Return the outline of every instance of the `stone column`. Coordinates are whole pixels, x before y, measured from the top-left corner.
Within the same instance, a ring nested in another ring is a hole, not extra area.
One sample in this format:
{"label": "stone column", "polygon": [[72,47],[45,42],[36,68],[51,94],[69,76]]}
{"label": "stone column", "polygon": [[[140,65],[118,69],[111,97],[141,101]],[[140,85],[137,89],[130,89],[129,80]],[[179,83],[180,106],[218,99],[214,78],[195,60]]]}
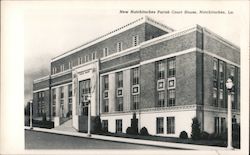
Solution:
{"label": "stone column", "polygon": [[130,69],[126,70],[123,73],[124,86],[123,89],[124,102],[123,107],[124,111],[128,111],[130,110],[131,98],[131,86],[130,82],[131,84],[130,79]]}
{"label": "stone column", "polygon": [[54,89],[56,89],[56,117],[60,117],[60,93],[59,89],[61,88],[58,87]]}
{"label": "stone column", "polygon": [[68,95],[68,90],[69,86],[67,85],[65,86],[64,87],[64,117],[66,117],[69,110],[69,106]]}
{"label": "stone column", "polygon": [[109,112],[113,112],[115,111],[116,95],[116,89],[115,85],[116,81],[115,77],[115,73],[111,73],[110,75],[109,73]]}

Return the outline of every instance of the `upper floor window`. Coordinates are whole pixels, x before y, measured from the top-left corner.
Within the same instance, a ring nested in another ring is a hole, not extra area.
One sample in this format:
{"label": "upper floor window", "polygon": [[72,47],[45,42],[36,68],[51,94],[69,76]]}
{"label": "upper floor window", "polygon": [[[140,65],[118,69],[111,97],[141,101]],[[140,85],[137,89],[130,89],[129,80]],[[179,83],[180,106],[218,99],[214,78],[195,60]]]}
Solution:
{"label": "upper floor window", "polygon": [[230,76],[234,77],[235,75],[235,67],[233,66],[231,66],[230,71]]}
{"label": "upper floor window", "polygon": [[157,75],[158,79],[164,79],[165,78],[165,74],[164,61],[161,61],[157,62]]}
{"label": "upper floor window", "polygon": [[109,52],[107,47],[106,47],[104,48],[103,49],[103,55],[104,57],[108,56],[109,53],[107,52]]}
{"label": "upper floor window", "polygon": [[83,61],[82,57],[79,57],[78,59],[78,63],[79,65],[83,63]]}
{"label": "upper floor window", "polygon": [[85,57],[85,62],[88,62],[89,60],[89,56],[87,54]]}
{"label": "upper floor window", "polygon": [[64,70],[64,64],[60,65],[60,71],[63,72]]}
{"label": "upper floor window", "polygon": [[118,88],[123,87],[123,72],[117,72],[117,86]]}
{"label": "upper floor window", "polygon": [[165,101],[165,97],[164,93],[166,93],[164,91],[160,91],[159,93],[158,91],[158,107],[164,107]]}
{"label": "upper floor window", "polygon": [[68,96],[71,97],[72,97],[72,84],[68,85]]}
{"label": "upper floor window", "polygon": [[175,106],[175,100],[176,98],[175,93],[175,89],[172,89],[168,90],[168,106]]}
{"label": "upper floor window", "polygon": [[175,75],[175,58],[172,58],[168,59],[168,77],[174,77]]}
{"label": "upper floor window", "polygon": [[133,46],[137,46],[139,42],[139,38],[137,34],[136,36],[134,36],[132,37],[133,45]]}
{"label": "upper floor window", "polygon": [[69,67],[69,69],[71,69],[73,65],[71,64],[73,64],[72,61],[69,61],[68,65]]}
{"label": "upper floor window", "polygon": [[117,52],[123,51],[122,50],[122,42],[118,42],[117,45]]}
{"label": "upper floor window", "polygon": [[104,78],[104,90],[108,90],[109,88],[109,79],[108,75],[105,75]]}
{"label": "upper floor window", "polygon": [[139,84],[139,68],[137,67],[135,68],[133,68],[132,71],[132,84],[135,85]]}
{"label": "upper floor window", "polygon": [[60,87],[60,98],[64,98],[64,87],[62,87],[64,86]]}
{"label": "upper floor window", "polygon": [[52,69],[52,74],[56,74],[57,73],[57,69],[58,68],[54,67]]}
{"label": "upper floor window", "polygon": [[93,52],[92,55],[92,60],[95,60],[96,58],[96,52]]}

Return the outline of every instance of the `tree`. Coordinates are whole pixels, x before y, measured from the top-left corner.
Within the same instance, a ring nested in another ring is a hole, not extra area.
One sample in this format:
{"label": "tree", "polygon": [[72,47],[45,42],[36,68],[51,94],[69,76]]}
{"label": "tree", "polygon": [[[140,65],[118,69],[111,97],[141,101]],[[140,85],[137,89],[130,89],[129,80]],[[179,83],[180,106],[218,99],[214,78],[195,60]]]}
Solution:
{"label": "tree", "polygon": [[197,118],[196,117],[192,119],[192,129],[191,138],[194,140],[196,140],[200,138],[201,131],[200,128],[200,124]]}
{"label": "tree", "polygon": [[132,134],[138,134],[138,119],[136,117],[136,113],[133,113],[133,119],[132,117],[131,122]]}

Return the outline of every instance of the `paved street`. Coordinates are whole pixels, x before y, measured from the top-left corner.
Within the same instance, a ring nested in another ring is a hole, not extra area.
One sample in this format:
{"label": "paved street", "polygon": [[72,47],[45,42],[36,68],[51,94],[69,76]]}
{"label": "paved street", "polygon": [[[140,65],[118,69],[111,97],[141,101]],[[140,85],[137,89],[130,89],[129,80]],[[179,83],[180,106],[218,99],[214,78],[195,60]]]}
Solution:
{"label": "paved street", "polygon": [[25,130],[25,148],[28,149],[169,149],[167,148],[158,147],[142,145],[132,144],[117,142],[108,141],[92,139],[69,136],[48,133],[33,131]]}

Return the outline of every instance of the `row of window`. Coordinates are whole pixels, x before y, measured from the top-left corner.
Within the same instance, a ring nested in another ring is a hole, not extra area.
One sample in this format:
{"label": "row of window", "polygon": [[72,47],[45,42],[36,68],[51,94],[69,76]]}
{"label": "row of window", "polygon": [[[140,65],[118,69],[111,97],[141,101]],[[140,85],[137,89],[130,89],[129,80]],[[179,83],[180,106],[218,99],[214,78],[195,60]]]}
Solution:
{"label": "row of window", "polygon": [[[64,95],[65,91],[64,93],[65,89],[64,91],[65,87],[64,86],[60,86],[62,87],[59,87],[59,96],[56,95],[56,88],[52,89],[52,115],[55,116],[56,116],[56,104],[57,96],[60,100],[60,112],[61,116],[63,115],[64,111],[64,101],[65,103]],[[67,110],[72,111],[72,86],[70,83],[68,86],[68,102],[67,100],[69,107],[68,107],[69,109]]]}
{"label": "row of window", "polygon": [[45,113],[45,93],[43,90],[42,92],[38,92],[37,95],[38,103],[37,107],[38,105],[37,110],[38,117],[39,116],[43,116],[41,115]]}
{"label": "row of window", "polygon": [[[212,104],[213,106],[226,108],[227,106],[227,97],[226,99],[227,94],[227,90],[225,85],[228,77],[232,78],[235,85],[237,81],[235,81],[236,70],[237,68],[231,64],[230,69],[228,74],[226,67],[226,63],[224,61],[214,58],[213,63],[213,97]],[[232,92],[232,108],[236,108],[237,106],[235,101],[236,97],[235,93],[235,89],[233,89]]]}
{"label": "row of window", "polygon": [[[131,69],[132,93],[132,99],[131,110],[135,110],[139,108],[139,94],[140,96],[139,87],[139,67],[138,67]],[[123,111],[123,73],[122,71],[116,73],[116,93],[117,91],[116,98],[116,111]],[[108,75],[105,75],[103,78],[103,86],[104,90],[103,97],[103,101],[104,105],[103,112],[108,112],[109,110],[109,101],[108,97],[109,83],[109,79]]]}
{"label": "row of window", "polygon": [[[176,74],[176,62],[175,57],[171,58],[170,58],[156,62],[156,70],[157,84],[156,82],[157,94],[158,98],[157,99],[157,107],[174,106],[175,106],[175,101],[176,95],[175,90],[176,82],[175,78]],[[165,89],[166,84],[167,82],[167,89]]]}
{"label": "row of window", "polygon": [[[77,61],[78,63],[78,65],[83,64],[85,62],[87,62],[91,60],[95,60],[97,58],[97,54],[98,53],[94,52],[92,53],[90,54],[92,55],[85,55],[84,59],[83,61],[83,57],[79,57]],[[136,35],[132,37],[132,44],[133,46],[137,46],[139,43],[139,37],[140,36]],[[117,48],[116,51],[119,52],[123,50],[123,46],[122,42],[117,42],[116,47]],[[109,51],[108,47],[104,47],[106,48],[103,48],[103,57],[107,57],[109,55]],[[73,63],[74,62],[70,61],[68,63],[68,68],[71,69],[73,67]],[[65,68],[64,64],[61,64],[60,67],[60,72],[62,72],[66,69]],[[57,69],[58,68],[54,67],[52,69],[52,74],[58,73]]]}
{"label": "row of window", "polygon": [[[169,134],[175,134],[175,117],[166,117],[166,133]],[[157,117],[156,120],[156,134],[164,134],[164,117]],[[122,128],[123,124],[122,119],[117,119],[116,122],[115,126],[116,130],[114,130],[118,133],[122,133]],[[106,131],[108,131],[108,120],[102,120],[102,128]]]}
{"label": "row of window", "polygon": [[[166,117],[166,133],[169,134],[175,134],[175,117]],[[164,132],[164,117],[157,117],[156,120],[156,133],[159,134],[163,134]]]}

